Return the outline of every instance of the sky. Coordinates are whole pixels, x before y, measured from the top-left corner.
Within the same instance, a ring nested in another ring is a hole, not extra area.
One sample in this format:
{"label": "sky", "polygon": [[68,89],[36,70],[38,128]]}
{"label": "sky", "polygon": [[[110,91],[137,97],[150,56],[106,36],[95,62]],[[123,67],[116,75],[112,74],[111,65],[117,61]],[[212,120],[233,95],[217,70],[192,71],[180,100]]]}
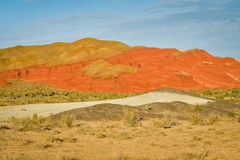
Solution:
{"label": "sky", "polygon": [[114,40],[122,42],[132,46],[145,46],[163,48],[176,48],[185,50],[195,48],[203,49],[216,56],[225,57],[232,57],[240,59],[240,0],[0,0],[0,48],[5,48],[20,45],[38,45],[56,42],[72,42],[87,37],[91,37],[106,40]]}

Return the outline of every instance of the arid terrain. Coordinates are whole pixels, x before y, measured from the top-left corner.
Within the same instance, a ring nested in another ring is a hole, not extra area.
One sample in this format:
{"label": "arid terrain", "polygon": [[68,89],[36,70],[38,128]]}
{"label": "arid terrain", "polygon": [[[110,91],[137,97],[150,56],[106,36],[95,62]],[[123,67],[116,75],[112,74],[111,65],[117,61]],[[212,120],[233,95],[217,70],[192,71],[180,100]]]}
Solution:
{"label": "arid terrain", "polygon": [[14,118],[8,121],[1,121],[0,129],[0,159],[54,159],[66,160],[88,159],[133,160],[137,159],[162,160],[231,160],[239,160],[240,146],[240,105],[227,102],[212,102],[205,105],[191,105],[181,102],[173,102],[169,103],[154,103],[135,107],[123,105],[106,104],[102,104],[90,107],[72,110],[45,118],[39,117],[35,114],[33,117],[29,118],[18,119]]}
{"label": "arid terrain", "polygon": [[0,50],[0,159],[7,160],[86,160],[233,160],[240,160],[240,63],[236,59],[216,57],[201,49],[180,50],[173,48],[159,48],[131,46],[115,41],[105,41],[92,38],[86,38],[70,43],[63,43],[59,42],[51,44],[38,46],[17,46]]}
{"label": "arid terrain", "polygon": [[206,98],[199,97],[196,95],[190,95],[192,94],[187,95],[179,91],[179,93],[173,90],[160,90],[162,91],[158,91],[144,94],[125,98],[119,99],[106,100],[98,101],[82,102],[68,103],[38,104],[20,105],[5,107],[1,107],[0,110],[0,120],[6,120],[12,117],[19,118],[32,116],[36,113],[40,115],[41,116],[48,116],[52,114],[56,114],[65,111],[73,109],[87,107],[99,104],[113,104],[130,105],[135,106],[153,103],[160,102],[170,102],[179,101],[195,105],[207,104],[209,102],[214,101]]}
{"label": "arid terrain", "polygon": [[240,160],[240,0],[0,0],[0,156],[0,160]]}

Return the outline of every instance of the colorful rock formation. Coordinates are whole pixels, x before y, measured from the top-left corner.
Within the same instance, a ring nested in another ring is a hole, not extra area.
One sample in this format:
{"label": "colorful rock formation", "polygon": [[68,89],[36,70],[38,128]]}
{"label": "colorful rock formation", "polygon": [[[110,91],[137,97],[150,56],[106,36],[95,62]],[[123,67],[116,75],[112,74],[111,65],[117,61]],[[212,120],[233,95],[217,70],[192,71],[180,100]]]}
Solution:
{"label": "colorful rock formation", "polygon": [[176,49],[165,49],[142,47],[130,47],[122,43],[114,41],[102,41],[88,38],[71,43],[56,43],[42,46],[18,47],[9,48],[0,50],[0,85],[7,85],[8,79],[21,79],[25,81],[42,82],[48,83],[57,88],[66,90],[100,92],[129,92],[127,93],[150,91],[156,90],[160,88],[173,88],[185,90],[192,90],[220,88],[240,88],[240,63],[232,58],[227,58],[215,57],[200,49],[194,49],[186,51],[180,51]]}

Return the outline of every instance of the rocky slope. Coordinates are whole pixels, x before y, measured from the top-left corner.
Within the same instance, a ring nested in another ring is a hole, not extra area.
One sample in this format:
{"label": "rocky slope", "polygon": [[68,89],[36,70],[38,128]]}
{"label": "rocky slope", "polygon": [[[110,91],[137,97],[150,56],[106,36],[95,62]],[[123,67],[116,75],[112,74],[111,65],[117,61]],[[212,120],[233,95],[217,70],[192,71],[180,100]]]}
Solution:
{"label": "rocky slope", "polygon": [[166,87],[187,90],[196,90],[214,88],[240,88],[240,63],[232,58],[227,58],[215,57],[203,50],[199,49],[194,49],[186,51],[182,51],[172,48],[165,49],[142,47],[130,47],[122,43],[114,41],[104,41],[89,38],[70,43],[56,43],[42,46],[18,47],[3,49],[0,50],[0,85],[8,85],[7,81],[10,79],[21,79],[25,81],[44,82],[48,83],[57,88],[66,90],[104,92],[126,92],[130,93],[137,92],[151,91]]}

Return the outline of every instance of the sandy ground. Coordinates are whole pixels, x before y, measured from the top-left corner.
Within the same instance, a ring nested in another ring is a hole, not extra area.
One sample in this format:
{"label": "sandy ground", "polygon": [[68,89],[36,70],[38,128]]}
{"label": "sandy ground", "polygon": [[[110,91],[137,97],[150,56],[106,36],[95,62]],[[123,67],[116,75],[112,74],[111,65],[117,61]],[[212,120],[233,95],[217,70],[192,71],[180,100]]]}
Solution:
{"label": "sandy ground", "polygon": [[0,159],[5,160],[21,159],[22,160],[33,160],[37,159],[42,160],[121,160],[206,160],[240,160],[240,144],[239,123],[233,120],[220,119],[222,120],[212,125],[192,125],[187,121],[178,121],[179,124],[169,129],[157,128],[152,125],[151,121],[143,121],[142,126],[132,127],[125,127],[122,122],[113,121],[103,122],[96,121],[88,122],[77,122],[82,125],[77,125],[71,128],[55,128],[51,130],[22,132],[15,129],[0,130]]}
{"label": "sandy ground", "polygon": [[31,116],[36,113],[39,115],[43,116],[47,116],[51,114],[54,114],[73,109],[86,107],[94,105],[107,103],[114,104],[137,106],[157,102],[168,102],[179,101],[184,102],[190,104],[205,104],[211,100],[184,94],[165,91],[159,91],[157,92],[153,92],[141,95],[119,99],[110,100],[96,101],[88,102],[66,103],[45,104],[41,104],[21,105],[4,107],[0,108],[0,120],[6,120],[12,117],[18,118]]}
{"label": "sandy ground", "polygon": [[[217,101],[202,105],[188,105],[187,103],[179,102],[161,103],[161,102],[138,106],[134,106],[111,104],[102,104],[65,111],[50,117],[43,118],[34,116],[33,118],[25,119],[12,119],[8,121],[0,121],[0,160],[64,160],[240,160],[240,104]],[[68,117],[73,117],[71,122]],[[131,104],[135,104],[133,100]]]}

